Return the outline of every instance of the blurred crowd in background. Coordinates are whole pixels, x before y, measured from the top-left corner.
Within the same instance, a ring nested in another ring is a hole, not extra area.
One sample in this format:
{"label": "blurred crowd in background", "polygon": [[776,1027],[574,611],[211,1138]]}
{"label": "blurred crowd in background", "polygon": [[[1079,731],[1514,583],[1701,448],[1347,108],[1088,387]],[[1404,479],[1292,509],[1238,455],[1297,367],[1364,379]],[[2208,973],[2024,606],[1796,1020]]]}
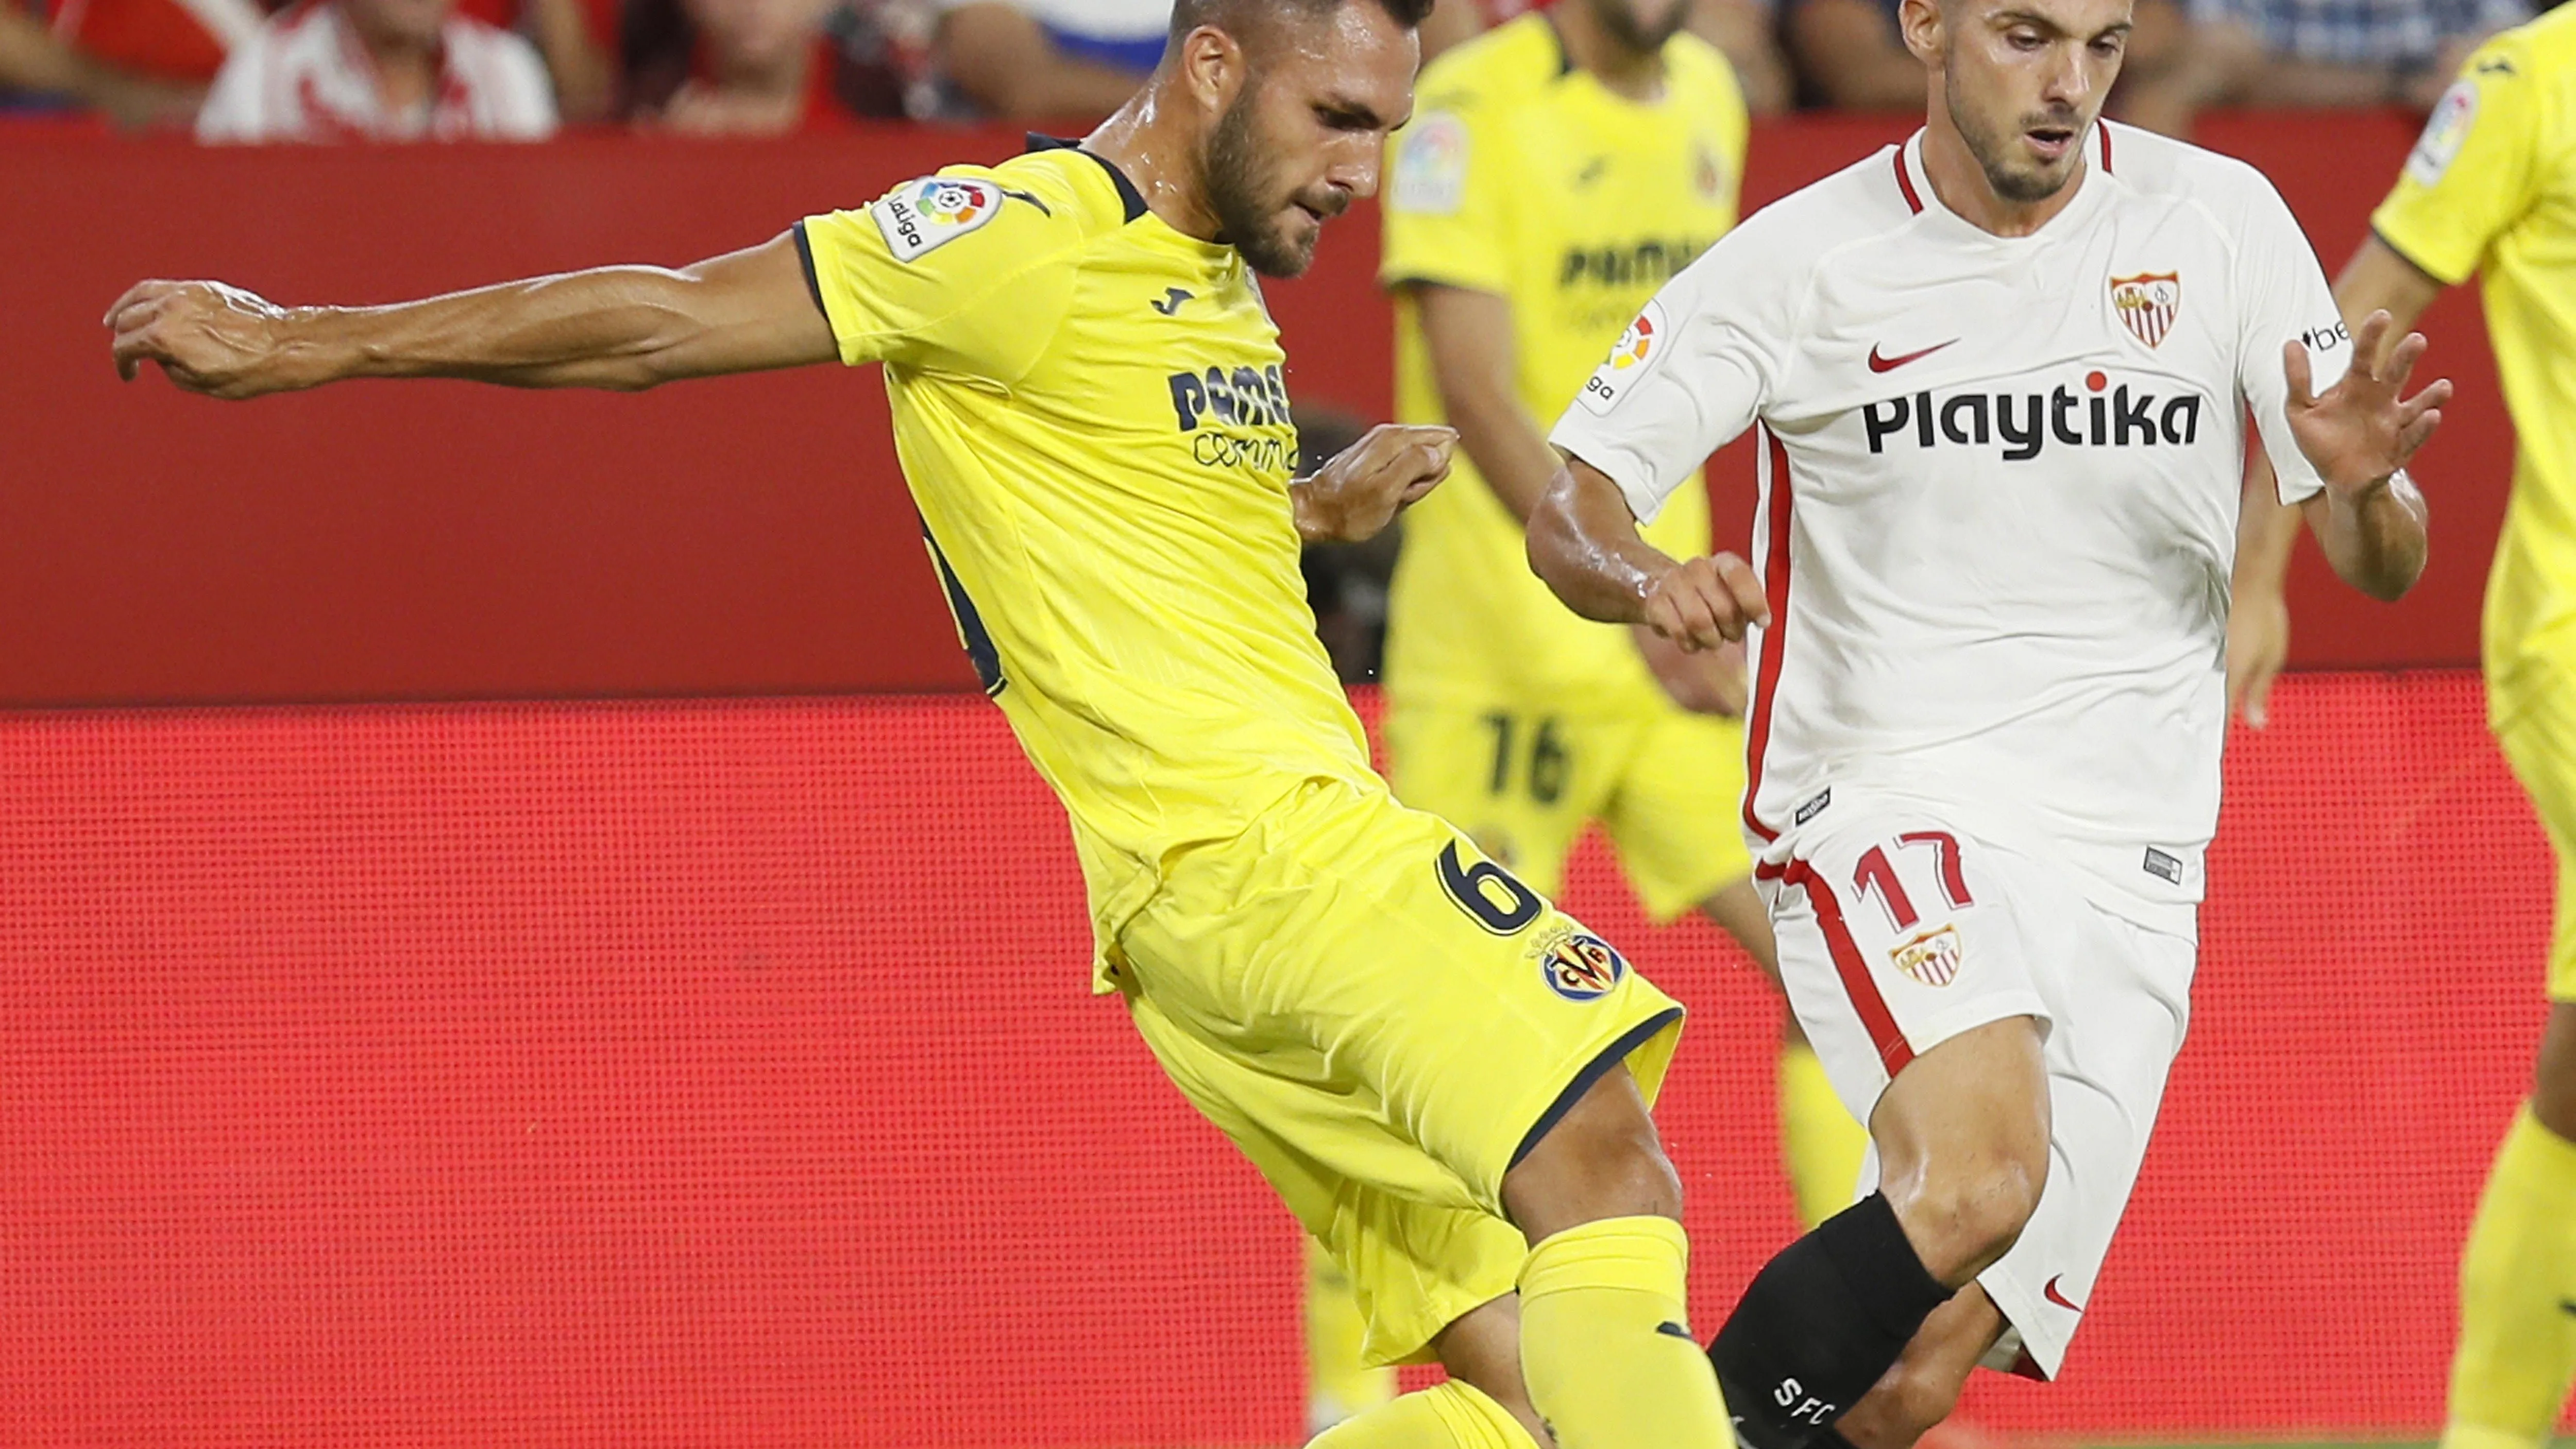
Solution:
{"label": "blurred crowd in background", "polygon": [[[206,142],[539,139],[569,128],[624,127],[697,135],[774,136],[844,127],[866,119],[1077,121],[1113,110],[1160,56],[1170,0],[298,0],[272,10],[261,0],[0,0],[0,116],[94,115],[131,130],[191,130]],[[2430,106],[2478,39],[2529,17],[2533,0],[2137,0],[2136,25],[2113,113],[2160,131],[2183,135],[2206,107]],[[1922,73],[1897,36],[1897,0],[1676,0],[1692,7],[1690,27],[1728,52],[1757,115],[1801,108],[1915,110],[1923,103]],[[1430,54],[1526,8],[1528,0],[1442,0],[1423,34]]]}

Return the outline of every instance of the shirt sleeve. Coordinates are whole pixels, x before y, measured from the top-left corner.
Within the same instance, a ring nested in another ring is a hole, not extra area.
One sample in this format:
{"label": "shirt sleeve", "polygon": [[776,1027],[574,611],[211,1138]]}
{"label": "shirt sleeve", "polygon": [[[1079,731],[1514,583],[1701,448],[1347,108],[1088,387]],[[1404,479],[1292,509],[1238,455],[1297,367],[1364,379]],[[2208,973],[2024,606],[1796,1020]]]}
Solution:
{"label": "shirt sleeve", "polygon": [[1508,178],[1499,174],[1507,160],[1482,109],[1453,96],[1429,105],[1389,141],[1389,183],[1383,208],[1384,230],[1380,282],[1388,287],[1420,281],[1507,295],[1509,288]]}
{"label": "shirt sleeve", "polygon": [[2323,481],[2294,440],[2287,418],[2288,385],[2283,362],[2283,345],[2296,339],[2308,348],[2312,392],[2321,394],[2341,379],[2353,352],[2351,338],[2314,250],[2292,213],[2269,183],[2257,177],[2251,183],[2258,189],[2237,251],[2237,284],[2241,299],[2238,386],[2276,475],[2278,496],[2283,504],[2296,504],[2322,491]]}
{"label": "shirt sleeve", "polygon": [[2532,75],[2522,36],[2509,34],[2492,40],[2469,58],[2458,79],[2435,106],[2395,186],[2371,218],[2375,233],[2416,267],[2445,284],[2457,285],[2473,272],[2492,241],[2531,209],[2537,199],[2544,112],[2541,79]]}
{"label": "shirt sleeve", "polygon": [[881,362],[973,378],[1008,388],[1024,377],[1047,351],[1068,308],[1086,235],[1073,196],[1025,190],[978,168],[960,168],[900,184],[868,208],[809,217],[796,228],[816,296],[834,332],[845,364]]}
{"label": "shirt sleeve", "polygon": [[1785,349],[1792,280],[1759,267],[1750,228],[1738,228],[1669,281],[1619,339],[1551,433],[1551,442],[1616,482],[1639,522],[1652,522],[1670,497],[1718,449],[1749,427],[1772,395]]}

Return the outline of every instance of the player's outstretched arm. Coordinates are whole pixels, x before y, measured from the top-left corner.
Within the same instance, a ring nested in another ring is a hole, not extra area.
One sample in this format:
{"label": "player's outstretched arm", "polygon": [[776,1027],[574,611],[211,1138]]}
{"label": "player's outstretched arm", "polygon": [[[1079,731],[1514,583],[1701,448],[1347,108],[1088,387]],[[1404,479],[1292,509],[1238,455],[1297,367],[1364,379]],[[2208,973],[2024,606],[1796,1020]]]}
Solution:
{"label": "player's outstretched arm", "polygon": [[[2227,666],[2230,708],[2258,728],[2266,722],[2269,687],[2286,660],[2290,622],[2285,595],[2286,574],[2294,552],[2302,511],[2278,502],[2274,470],[2259,450],[2250,466],[2240,519]],[[2374,310],[2390,314],[2392,332],[2408,329],[2438,297],[2444,287],[2374,236],[2366,238],[2334,282],[2338,312],[2357,333]],[[2329,499],[2319,501],[2311,527],[2337,528],[2339,522]]]}
{"label": "player's outstretched arm", "polygon": [[1727,553],[1677,562],[1644,540],[1623,493],[1611,479],[1580,459],[1568,457],[1532,513],[1527,530],[1527,555],[1531,568],[1574,613],[1601,622],[1642,624],[1688,651],[1716,648],[1742,637],[1747,625],[1768,623],[1770,613],[1759,582],[1741,557]]}
{"label": "player's outstretched arm", "polygon": [[2403,468],[2437,428],[2453,387],[2445,378],[2409,398],[2403,392],[2428,344],[2422,334],[2409,332],[2391,348],[2386,343],[2396,328],[2388,311],[2374,310],[2355,331],[2352,364],[2342,379],[2321,396],[2312,394],[2308,350],[2297,340],[2284,345],[2284,367],[2289,386],[2287,415],[2295,440],[2326,486],[2303,506],[2311,531],[2340,578],[2372,597],[2392,601],[2407,593],[2421,573],[2427,552],[2426,505]]}
{"label": "player's outstretched arm", "polygon": [[1385,424],[1374,427],[1312,474],[1291,482],[1290,491],[1298,532],[1305,542],[1357,542],[1376,536],[1402,508],[1424,496],[1448,476],[1457,436],[1453,429],[1437,426]]}
{"label": "player's outstretched arm", "polygon": [[512,282],[418,301],[371,307],[282,307],[218,281],[146,281],[129,290],[106,314],[116,366],[129,381],[147,363],[156,363],[181,388],[227,399],[248,398],[354,378],[459,378],[520,387],[588,387],[635,391],[671,380],[833,361],[839,356],[831,328],[812,296],[792,233],[681,269],[615,266]]}

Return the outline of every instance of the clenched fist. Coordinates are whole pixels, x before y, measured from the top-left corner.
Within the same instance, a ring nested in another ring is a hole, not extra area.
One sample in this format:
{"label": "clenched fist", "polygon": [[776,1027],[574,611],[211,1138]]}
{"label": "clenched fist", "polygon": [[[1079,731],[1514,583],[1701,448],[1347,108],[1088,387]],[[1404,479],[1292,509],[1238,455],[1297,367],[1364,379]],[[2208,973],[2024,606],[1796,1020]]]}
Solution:
{"label": "clenched fist", "polygon": [[1457,434],[1446,426],[1378,425],[1311,475],[1290,486],[1299,534],[1308,542],[1362,541],[1382,531],[1401,508],[1428,494],[1448,475]]}
{"label": "clenched fist", "polygon": [[172,382],[184,389],[226,399],[239,399],[307,387],[330,379],[326,369],[298,364],[316,362],[289,338],[290,312],[248,291],[218,282],[153,280],[136,284],[111,307],[104,321],[113,333],[112,353],[121,376],[130,382],[147,362],[158,363]]}
{"label": "clenched fist", "polygon": [[1730,552],[1694,558],[1676,564],[1649,584],[1643,603],[1643,624],[1688,652],[1717,648],[1742,639],[1747,626],[1770,623],[1770,611],[1759,581],[1745,560]]}

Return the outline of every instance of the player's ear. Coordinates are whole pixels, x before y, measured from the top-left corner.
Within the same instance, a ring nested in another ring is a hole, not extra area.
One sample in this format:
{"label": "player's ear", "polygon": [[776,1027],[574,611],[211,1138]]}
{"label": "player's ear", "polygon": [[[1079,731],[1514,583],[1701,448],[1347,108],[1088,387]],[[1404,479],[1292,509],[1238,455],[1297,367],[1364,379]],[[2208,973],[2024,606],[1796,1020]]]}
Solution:
{"label": "player's ear", "polygon": [[1948,41],[1948,10],[1957,0],[1902,0],[1897,17],[1901,38],[1909,52],[1926,65],[1937,66],[1944,63]]}
{"label": "player's ear", "polygon": [[1249,78],[1249,58],[1240,39],[1212,23],[1194,27],[1178,44],[1175,56],[1184,89],[1211,116],[1222,114],[1231,104]]}

